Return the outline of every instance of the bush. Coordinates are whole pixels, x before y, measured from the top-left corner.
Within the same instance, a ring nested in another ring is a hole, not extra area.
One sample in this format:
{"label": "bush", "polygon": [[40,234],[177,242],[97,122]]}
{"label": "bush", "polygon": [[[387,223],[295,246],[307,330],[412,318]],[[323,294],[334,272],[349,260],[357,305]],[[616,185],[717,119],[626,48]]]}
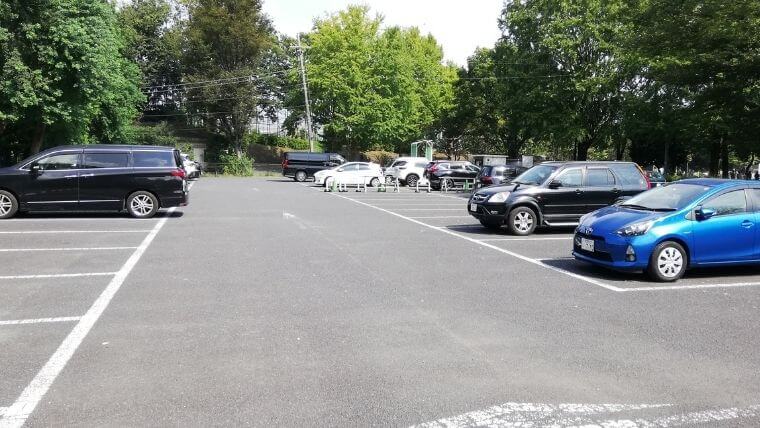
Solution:
{"label": "bush", "polygon": [[301,138],[286,136],[279,136],[270,134],[250,133],[244,137],[245,145],[257,144],[275,147],[288,148],[295,150],[309,150],[309,144],[307,140]]}
{"label": "bush", "polygon": [[239,157],[234,154],[223,154],[220,158],[223,165],[223,174],[237,176],[253,176],[253,160],[247,156]]}
{"label": "bush", "polygon": [[381,150],[375,150],[361,153],[367,161],[377,163],[381,165],[385,165],[399,156],[395,153]]}
{"label": "bush", "polygon": [[161,122],[155,125],[133,125],[128,128],[126,132],[126,144],[160,146],[173,146],[182,149],[184,148],[177,147],[180,145],[179,140],[172,132],[166,122]]}

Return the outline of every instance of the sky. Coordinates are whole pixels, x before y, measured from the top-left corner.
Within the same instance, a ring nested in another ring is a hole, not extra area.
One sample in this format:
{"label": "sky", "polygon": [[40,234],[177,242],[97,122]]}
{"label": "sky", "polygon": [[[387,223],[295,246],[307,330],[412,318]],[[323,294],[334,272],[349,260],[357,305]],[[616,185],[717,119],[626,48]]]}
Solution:
{"label": "sky", "polygon": [[360,4],[370,6],[372,14],[379,13],[384,16],[384,26],[417,26],[424,34],[431,33],[443,48],[445,59],[452,61],[459,65],[465,65],[467,59],[477,47],[492,47],[500,35],[497,20],[503,6],[503,0],[352,0],[264,0],[264,11],[268,14],[277,30],[292,37],[301,32],[308,32],[312,27],[314,19],[344,9],[351,4]]}

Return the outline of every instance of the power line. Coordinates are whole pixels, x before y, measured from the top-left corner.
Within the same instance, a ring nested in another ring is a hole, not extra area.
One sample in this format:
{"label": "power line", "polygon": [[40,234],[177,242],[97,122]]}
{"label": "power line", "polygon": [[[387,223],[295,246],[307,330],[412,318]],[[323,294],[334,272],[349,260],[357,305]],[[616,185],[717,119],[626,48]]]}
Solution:
{"label": "power line", "polygon": [[261,75],[262,74],[254,74],[246,76],[242,76],[226,78],[214,79],[202,81],[190,82],[173,84],[146,86],[140,88],[143,90],[148,90],[162,88],[173,88],[190,86],[199,85],[207,83],[212,83],[229,81],[258,79],[262,78],[275,76],[283,73],[287,73],[292,70],[288,69],[286,70],[282,70]]}

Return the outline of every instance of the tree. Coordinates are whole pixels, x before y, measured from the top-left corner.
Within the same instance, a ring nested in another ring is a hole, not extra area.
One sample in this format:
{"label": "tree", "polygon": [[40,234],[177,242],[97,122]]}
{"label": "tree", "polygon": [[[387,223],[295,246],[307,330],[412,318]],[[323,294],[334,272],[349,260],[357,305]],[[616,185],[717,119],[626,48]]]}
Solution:
{"label": "tree", "polygon": [[283,47],[279,44],[269,20],[263,12],[261,0],[189,0],[188,5],[189,18],[185,33],[187,44],[184,57],[186,91],[187,97],[184,103],[186,111],[200,116],[208,125],[224,134],[230,141],[238,157],[242,157],[244,138],[257,118],[268,115],[274,117],[279,109],[286,70],[282,68],[287,65]]}
{"label": "tree", "polygon": [[[62,0],[1,0],[0,5],[0,139],[6,144],[31,153],[39,152],[45,141],[63,143],[99,141],[108,142],[120,139],[126,127],[136,115],[138,105],[143,99],[139,91],[139,73],[136,66],[125,59],[120,51],[123,41],[118,29],[114,7],[106,1]],[[46,130],[54,131],[47,139]]]}
{"label": "tree", "polygon": [[[443,64],[443,52],[432,36],[423,36],[418,29],[391,27],[381,32],[382,16],[371,17],[367,7],[353,6],[325,19],[317,20],[313,31],[307,35],[307,71],[315,125],[321,126],[328,147],[346,146],[349,151],[375,149],[399,149],[406,143],[430,135],[446,109],[450,108],[453,102],[453,82],[456,77],[454,69]],[[294,89],[288,104],[303,104],[301,89]],[[300,115],[301,111],[294,108],[294,114]]]}

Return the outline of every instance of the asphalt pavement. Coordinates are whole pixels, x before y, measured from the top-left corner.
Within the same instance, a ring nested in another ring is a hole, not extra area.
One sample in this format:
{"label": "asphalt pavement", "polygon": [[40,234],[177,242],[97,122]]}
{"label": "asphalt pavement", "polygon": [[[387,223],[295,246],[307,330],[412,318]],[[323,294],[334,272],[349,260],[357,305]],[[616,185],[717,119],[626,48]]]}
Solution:
{"label": "asphalt pavement", "polygon": [[579,264],[570,258],[572,229],[542,231],[527,239],[485,230],[466,213],[465,195],[403,191],[326,193],[320,188],[283,179],[201,178],[192,188],[190,205],[150,220],[134,220],[118,215],[27,216],[0,223],[0,283],[0,426],[444,426],[760,426],[760,270],[753,268],[693,272],[675,285],[652,284],[641,275],[621,275]]}

